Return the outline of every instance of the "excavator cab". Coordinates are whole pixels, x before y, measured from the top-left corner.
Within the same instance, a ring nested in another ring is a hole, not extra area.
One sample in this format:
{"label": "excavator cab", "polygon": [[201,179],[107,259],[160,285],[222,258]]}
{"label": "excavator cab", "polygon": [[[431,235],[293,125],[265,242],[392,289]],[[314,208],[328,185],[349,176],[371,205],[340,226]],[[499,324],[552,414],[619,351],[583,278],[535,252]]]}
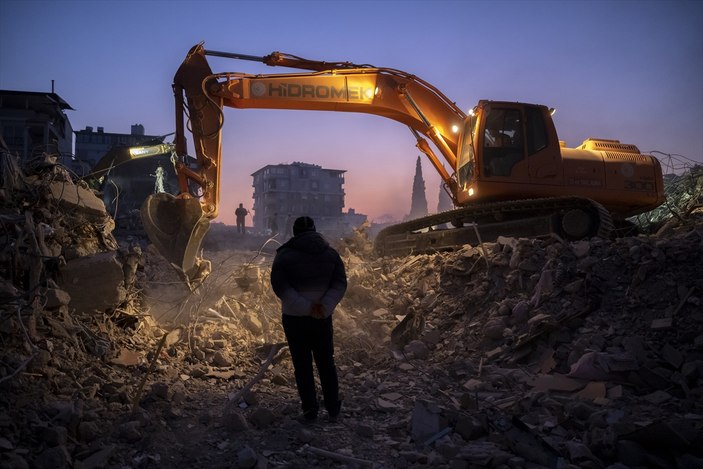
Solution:
{"label": "excavator cab", "polygon": [[485,127],[483,151],[484,169],[483,173],[488,177],[495,176],[509,177],[515,164],[524,158],[521,125],[521,114],[518,109],[508,109],[496,108],[487,114]]}

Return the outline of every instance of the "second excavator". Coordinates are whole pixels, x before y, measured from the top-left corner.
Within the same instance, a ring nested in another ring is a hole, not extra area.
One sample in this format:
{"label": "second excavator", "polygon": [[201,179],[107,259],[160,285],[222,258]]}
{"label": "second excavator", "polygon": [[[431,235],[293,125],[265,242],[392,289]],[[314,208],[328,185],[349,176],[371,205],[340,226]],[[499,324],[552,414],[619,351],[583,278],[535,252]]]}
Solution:
{"label": "second excavator", "polygon": [[[505,236],[540,236],[552,233],[569,240],[595,236],[608,237],[628,217],[656,208],[664,201],[662,169],[656,157],[641,153],[635,145],[604,139],[588,139],[576,148],[568,148],[559,140],[552,118],[553,109],[538,104],[482,100],[466,114],[438,89],[416,76],[399,70],[342,62],[313,61],[278,52],[262,57],[206,50],[201,43],[190,50],[174,77],[176,121],[175,146],[180,195],[156,194],[146,199],[141,211],[146,232],[157,249],[190,279],[197,277],[202,269],[198,253],[210,221],[218,215],[221,166],[221,137],[224,107],[312,110],[365,113],[386,117],[409,127],[417,145],[440,175],[456,209],[387,227],[374,240],[379,256],[452,249],[463,244]],[[236,72],[213,73],[205,56],[258,61],[268,65],[306,70],[295,73],[254,75]],[[185,115],[194,140],[195,164],[187,154]]]}

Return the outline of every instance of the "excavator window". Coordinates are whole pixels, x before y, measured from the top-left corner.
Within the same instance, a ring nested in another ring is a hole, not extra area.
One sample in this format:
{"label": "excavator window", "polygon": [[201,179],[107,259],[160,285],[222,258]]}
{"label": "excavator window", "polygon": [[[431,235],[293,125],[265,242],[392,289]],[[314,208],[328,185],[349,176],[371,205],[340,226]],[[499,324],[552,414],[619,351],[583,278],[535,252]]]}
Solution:
{"label": "excavator window", "polygon": [[505,177],[510,176],[513,166],[524,158],[523,151],[521,116],[519,110],[496,108],[487,113],[483,147],[484,157],[484,172],[487,177],[500,176]]}
{"label": "excavator window", "polygon": [[461,143],[458,166],[459,168],[457,177],[460,186],[463,190],[472,182],[473,176],[475,155],[474,157],[474,139],[476,134],[476,130],[474,127],[478,125],[478,121],[473,117],[465,122]]}
{"label": "excavator window", "polygon": [[539,108],[535,107],[526,107],[527,125],[527,138],[528,154],[531,155],[547,147],[547,134],[543,115]]}

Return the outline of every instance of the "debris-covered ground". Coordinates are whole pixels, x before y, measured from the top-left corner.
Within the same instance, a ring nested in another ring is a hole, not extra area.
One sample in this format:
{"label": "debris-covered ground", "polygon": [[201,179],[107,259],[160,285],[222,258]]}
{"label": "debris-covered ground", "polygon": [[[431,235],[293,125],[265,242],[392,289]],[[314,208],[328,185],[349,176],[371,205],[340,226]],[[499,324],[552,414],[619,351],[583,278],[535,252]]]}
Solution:
{"label": "debris-covered ground", "polygon": [[341,421],[304,426],[297,421],[299,409],[291,365],[279,319],[279,306],[267,280],[276,241],[254,243],[236,237],[205,254],[213,263],[212,274],[192,293],[159,255],[138,240],[116,240],[111,233],[111,221],[92,193],[47,159],[24,171],[4,156],[0,194],[0,468],[290,467],[446,467],[450,468],[629,467],[702,468],[703,464],[703,217],[694,200],[653,235],[569,243],[555,238],[535,240],[507,238],[456,252],[376,260],[363,231],[337,244],[348,269],[349,291],[335,314],[336,354],[344,403]]}

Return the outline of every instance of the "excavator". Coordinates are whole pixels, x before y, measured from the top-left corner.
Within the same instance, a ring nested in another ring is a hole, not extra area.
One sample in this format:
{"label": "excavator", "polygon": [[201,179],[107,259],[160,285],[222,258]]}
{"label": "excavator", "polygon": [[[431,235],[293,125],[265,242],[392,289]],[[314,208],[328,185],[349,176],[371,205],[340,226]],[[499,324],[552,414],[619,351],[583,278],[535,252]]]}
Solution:
{"label": "excavator", "polygon": [[81,179],[92,188],[99,192],[107,210],[115,222],[115,230],[141,232],[140,207],[147,196],[157,190],[175,192],[176,182],[176,175],[170,160],[176,145],[162,142],[168,134],[134,146],[120,145],[113,146],[96,163],[89,174]]}
{"label": "excavator", "polygon": [[[611,236],[626,218],[653,209],[664,201],[662,169],[656,157],[641,153],[636,146],[615,140],[589,138],[576,148],[568,148],[558,138],[552,118],[554,110],[542,105],[481,99],[467,114],[433,85],[412,74],[395,69],[348,62],[315,61],[276,51],[264,57],[206,50],[202,42],[192,47],[175,74],[173,86],[176,118],[175,149],[180,192],[177,196],[165,193],[150,195],[140,210],[147,235],[158,250],[189,279],[200,277],[205,266],[198,254],[210,221],[218,215],[221,167],[221,137],[224,107],[331,111],[373,114],[397,121],[410,129],[418,149],[426,156],[440,175],[456,209],[386,227],[375,237],[375,249],[380,256],[455,249],[459,245],[495,239],[498,235],[534,237],[553,234],[568,240]],[[297,69],[295,73],[249,74],[238,72],[212,73],[207,56],[262,62],[270,66]],[[187,156],[185,115],[193,138],[195,158]]]}

